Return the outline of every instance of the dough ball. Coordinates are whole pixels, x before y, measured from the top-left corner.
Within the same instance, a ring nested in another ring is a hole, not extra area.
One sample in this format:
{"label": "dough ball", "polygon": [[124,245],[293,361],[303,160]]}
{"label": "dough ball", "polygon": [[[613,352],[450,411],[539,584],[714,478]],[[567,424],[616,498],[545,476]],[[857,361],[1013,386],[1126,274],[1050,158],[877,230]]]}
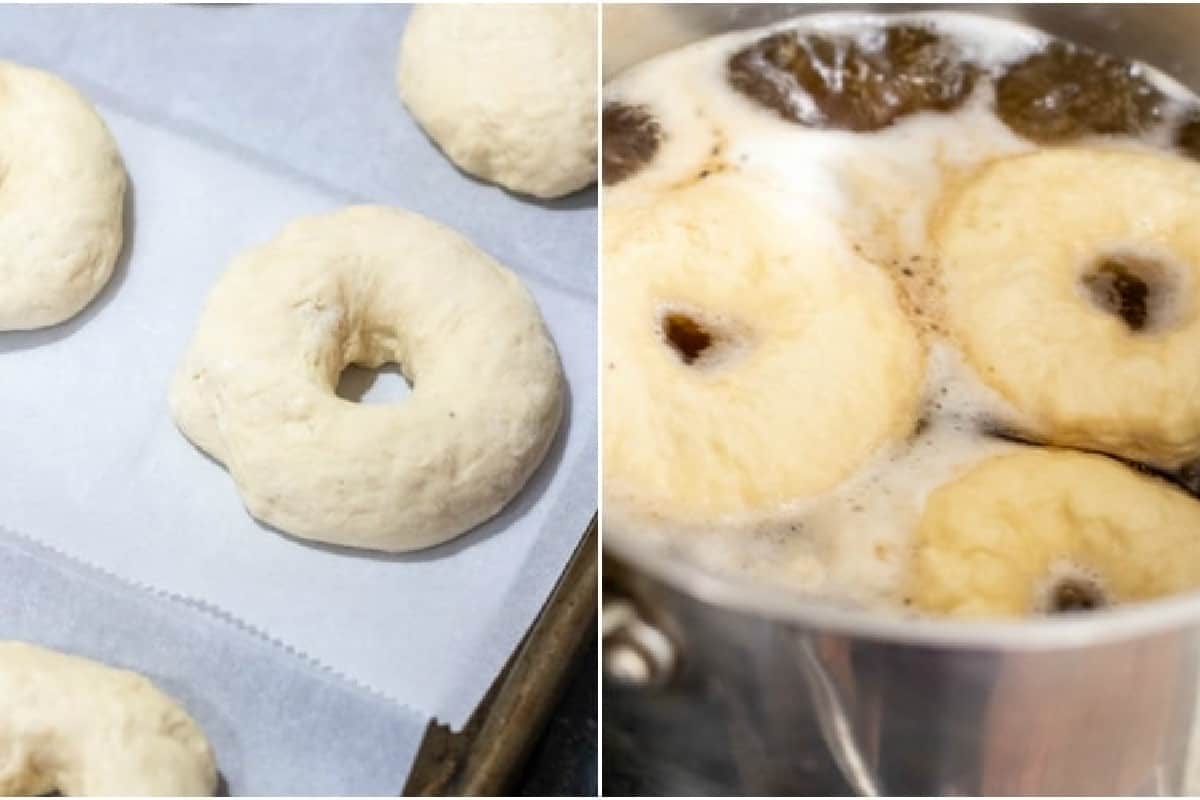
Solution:
{"label": "dough ball", "polygon": [[126,177],[118,149],[102,119],[81,94],[60,78],[43,71],[0,60],[0,331],[33,329],[54,325],[74,316],[96,297],[112,274],[123,244],[122,220]]}
{"label": "dough ball", "polygon": [[453,162],[467,172],[516,192],[547,198],[563,196],[596,181],[597,117],[597,7],[587,4],[512,5],[508,4],[437,4],[416,6],[411,13],[401,46],[397,76],[400,94],[413,116]]}

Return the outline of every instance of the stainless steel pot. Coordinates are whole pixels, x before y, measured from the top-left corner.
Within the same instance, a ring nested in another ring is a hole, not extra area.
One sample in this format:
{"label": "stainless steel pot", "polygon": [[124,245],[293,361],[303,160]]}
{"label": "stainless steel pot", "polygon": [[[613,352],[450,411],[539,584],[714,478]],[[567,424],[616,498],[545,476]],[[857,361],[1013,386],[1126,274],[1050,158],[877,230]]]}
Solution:
{"label": "stainless steel pot", "polygon": [[[1200,596],[1184,596],[1137,608],[1019,623],[963,623],[890,619],[786,598],[725,577],[707,574],[644,546],[637,538],[606,530],[605,605],[604,769],[606,793],[682,794],[872,794],[915,795],[1006,794],[1073,795],[1176,794],[1200,791],[1197,687],[1200,682]],[[957,9],[1016,18],[1070,39],[1149,62],[1193,87],[1200,87],[1200,5],[974,5]],[[708,35],[838,6],[804,5],[609,5],[604,10],[605,74]],[[930,7],[886,5],[854,8],[895,11]]]}

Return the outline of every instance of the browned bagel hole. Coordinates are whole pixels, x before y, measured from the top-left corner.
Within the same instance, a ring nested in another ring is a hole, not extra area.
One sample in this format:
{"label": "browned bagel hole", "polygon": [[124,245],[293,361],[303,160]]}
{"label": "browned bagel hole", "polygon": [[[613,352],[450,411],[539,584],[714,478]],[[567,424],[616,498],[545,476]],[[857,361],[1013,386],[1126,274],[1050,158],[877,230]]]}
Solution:
{"label": "browned bagel hole", "polygon": [[1080,283],[1088,299],[1097,309],[1120,319],[1131,333],[1152,333],[1168,327],[1173,320],[1178,287],[1178,283],[1173,266],[1160,259],[1126,252],[1116,252],[1100,256],[1080,277]]}
{"label": "browned bagel hole", "polygon": [[714,335],[701,323],[686,313],[675,311],[664,314],[662,320],[662,331],[665,341],[672,347],[684,364],[692,365],[714,345]]}
{"label": "browned bagel hole", "polygon": [[1108,598],[1102,589],[1095,582],[1077,577],[1070,577],[1059,580],[1051,590],[1048,600],[1046,612],[1052,614],[1068,613],[1098,610],[1109,606]]}

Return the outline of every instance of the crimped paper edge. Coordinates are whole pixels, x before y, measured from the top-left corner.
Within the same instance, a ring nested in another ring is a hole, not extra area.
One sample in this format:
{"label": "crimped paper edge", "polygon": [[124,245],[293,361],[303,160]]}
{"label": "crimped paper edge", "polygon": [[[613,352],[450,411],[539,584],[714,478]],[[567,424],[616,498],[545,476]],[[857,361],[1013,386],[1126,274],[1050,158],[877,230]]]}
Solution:
{"label": "crimped paper edge", "polygon": [[240,631],[282,652],[318,673],[374,701],[386,703],[409,714],[417,720],[437,720],[385,692],[362,682],[306,653],[213,603],[125,577],[88,560],[68,553],[31,535],[15,531],[0,522],[0,537],[9,537],[26,547],[51,559],[56,559],[86,573],[99,577],[125,589],[129,589],[168,604],[179,604],[211,619]]}

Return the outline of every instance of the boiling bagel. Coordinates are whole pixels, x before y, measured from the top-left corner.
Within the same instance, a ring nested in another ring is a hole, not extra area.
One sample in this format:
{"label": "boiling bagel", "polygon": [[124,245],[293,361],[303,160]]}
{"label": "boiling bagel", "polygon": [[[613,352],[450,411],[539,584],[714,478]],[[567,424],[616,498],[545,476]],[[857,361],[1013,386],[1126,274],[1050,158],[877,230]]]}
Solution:
{"label": "boiling bagel", "polygon": [[[189,439],[228,467],[252,515],[300,538],[386,551],[411,550],[444,542],[496,514],[521,488],[545,454],[559,424],[563,405],[563,381],[558,357],[536,305],[519,279],[454,232],[416,215],[389,208],[364,206],[295,221],[272,242],[238,256],[210,294],[188,353],[171,388],[174,420]],[[396,362],[413,386],[412,394],[396,405],[355,405],[334,394],[341,371],[350,364],[374,367]]]}
{"label": "boiling bagel", "polygon": [[64,795],[137,796],[211,796],[218,785],[213,752],[199,727],[177,703],[140,675],[31,645],[0,641],[0,796],[45,795],[54,792]]}
{"label": "boiling bagel", "polygon": [[917,529],[910,595],[915,606],[922,611],[973,617],[1010,616],[1115,603],[1146,601],[1200,587],[1200,503],[1161,479],[1142,475],[1110,458],[1091,454],[1030,448],[984,460],[960,477],[931,492]]}
{"label": "boiling bagel", "polygon": [[118,150],[102,119],[84,97],[64,81],[46,72],[0,60],[0,331],[33,329],[53,325],[74,316],[93,299],[110,278],[122,245],[122,216],[126,177]]}
{"label": "boiling bagel", "polygon": [[945,283],[948,325],[982,378],[1013,404],[1032,433],[1051,443],[1100,450],[1172,468],[1200,455],[1200,231],[1200,165],[1171,155],[1086,149],[1058,149],[1005,159],[987,165],[953,198],[938,224],[937,246]]}
{"label": "boiling bagel", "polygon": [[696,523],[765,512],[828,488],[847,476],[882,447],[912,430],[922,371],[922,348],[885,275],[852,254],[811,214],[784,215],[787,200],[770,198],[770,190],[731,176],[715,176],[644,206],[629,204],[606,209],[604,237],[603,363],[605,496],[611,511],[623,510],[669,522]]}

